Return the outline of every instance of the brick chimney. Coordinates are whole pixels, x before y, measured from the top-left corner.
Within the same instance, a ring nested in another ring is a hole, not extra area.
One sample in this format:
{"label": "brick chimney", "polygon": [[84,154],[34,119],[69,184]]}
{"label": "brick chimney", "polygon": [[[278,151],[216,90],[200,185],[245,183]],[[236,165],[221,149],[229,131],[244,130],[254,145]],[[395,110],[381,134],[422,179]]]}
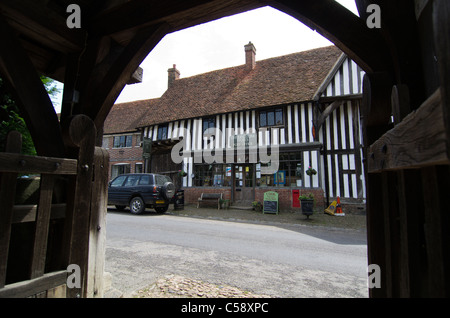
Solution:
{"label": "brick chimney", "polygon": [[168,69],[168,88],[170,88],[174,81],[180,78],[180,73],[176,68],[176,63],[175,65],[174,63],[173,68]]}
{"label": "brick chimney", "polygon": [[256,49],[254,45],[250,42],[246,45],[245,46],[245,50],[246,66],[249,71],[255,68],[256,64]]}

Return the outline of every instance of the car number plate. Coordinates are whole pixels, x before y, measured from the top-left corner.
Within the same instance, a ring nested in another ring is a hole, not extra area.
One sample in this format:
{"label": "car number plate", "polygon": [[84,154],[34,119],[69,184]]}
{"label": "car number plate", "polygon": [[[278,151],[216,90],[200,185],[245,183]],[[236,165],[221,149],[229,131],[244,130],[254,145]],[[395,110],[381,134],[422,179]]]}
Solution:
{"label": "car number plate", "polygon": [[156,200],[156,204],[165,204],[165,201],[163,200]]}

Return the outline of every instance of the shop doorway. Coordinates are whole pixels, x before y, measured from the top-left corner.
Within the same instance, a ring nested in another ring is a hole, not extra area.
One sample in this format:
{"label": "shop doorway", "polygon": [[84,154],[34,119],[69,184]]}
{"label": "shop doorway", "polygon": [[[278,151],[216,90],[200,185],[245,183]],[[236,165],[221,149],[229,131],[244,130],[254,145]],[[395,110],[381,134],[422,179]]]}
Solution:
{"label": "shop doorway", "polygon": [[238,205],[251,205],[255,198],[255,164],[235,164],[234,167],[234,203]]}

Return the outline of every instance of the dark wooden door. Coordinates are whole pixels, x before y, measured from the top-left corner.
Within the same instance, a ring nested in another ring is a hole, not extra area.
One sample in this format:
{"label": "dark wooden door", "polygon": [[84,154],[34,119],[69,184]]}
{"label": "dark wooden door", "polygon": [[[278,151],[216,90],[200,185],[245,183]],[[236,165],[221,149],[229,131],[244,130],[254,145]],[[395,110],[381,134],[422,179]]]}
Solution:
{"label": "dark wooden door", "polygon": [[254,201],[254,196],[255,192],[254,185],[255,185],[254,181],[254,171],[255,169],[254,164],[239,164],[235,165],[234,174],[234,180],[235,184],[234,191],[234,200],[236,204],[251,205],[251,202]]}

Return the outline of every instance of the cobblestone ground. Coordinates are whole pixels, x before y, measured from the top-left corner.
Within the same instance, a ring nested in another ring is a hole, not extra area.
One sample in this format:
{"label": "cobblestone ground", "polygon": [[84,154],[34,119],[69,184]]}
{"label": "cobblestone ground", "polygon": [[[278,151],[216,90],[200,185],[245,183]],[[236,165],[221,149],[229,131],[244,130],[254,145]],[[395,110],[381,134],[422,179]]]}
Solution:
{"label": "cobblestone ground", "polygon": [[131,295],[131,297],[138,298],[269,298],[269,296],[262,295],[258,295],[230,286],[216,285],[175,275],[169,275],[158,280],[157,282],[146,288],[138,291]]}

